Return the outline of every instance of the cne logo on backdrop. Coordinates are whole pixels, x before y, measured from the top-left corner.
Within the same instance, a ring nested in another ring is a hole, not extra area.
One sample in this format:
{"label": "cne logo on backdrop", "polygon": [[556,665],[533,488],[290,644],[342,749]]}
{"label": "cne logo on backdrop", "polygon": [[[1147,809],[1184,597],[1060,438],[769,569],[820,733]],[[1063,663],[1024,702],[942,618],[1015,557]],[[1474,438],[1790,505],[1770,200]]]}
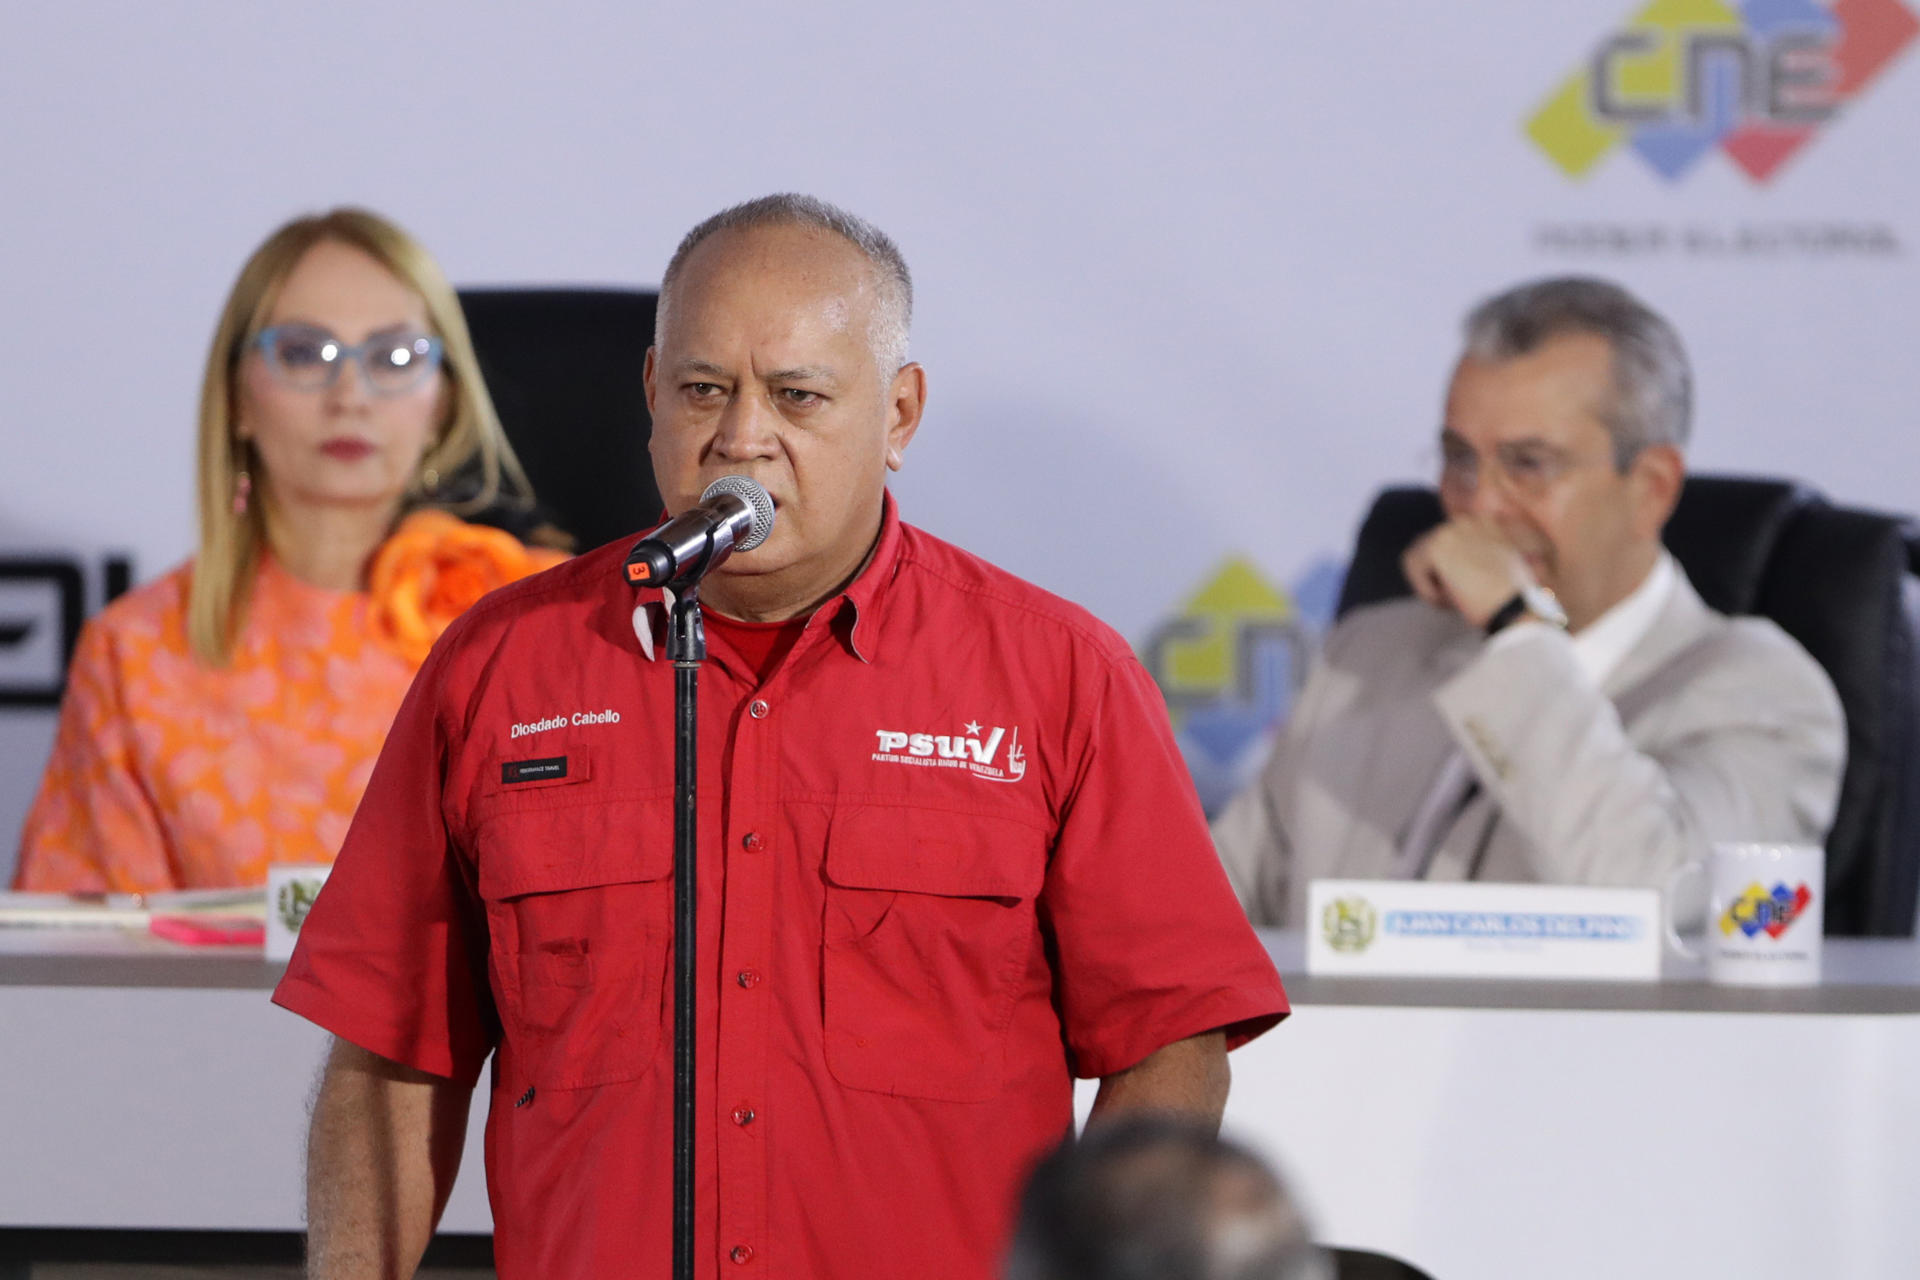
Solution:
{"label": "cne logo on backdrop", "polygon": [[1183,603],[1178,613],[1157,625],[1144,647],[1141,658],[1165,696],[1176,738],[1207,813],[1213,814],[1258,771],[1273,729],[1283,721],[1304,678],[1318,635],[1331,620],[1343,576],[1343,568],[1330,562],[1313,566],[1290,593],[1272,586],[1249,560],[1235,556],[1222,563]]}
{"label": "cne logo on backdrop", "polygon": [[1653,0],[1620,31],[1604,40],[1526,123],[1526,133],[1567,176],[1581,178],[1623,144],[1667,181],[1679,181],[1716,148],[1758,184],[1769,181],[1786,161],[1830,127],[1920,32],[1920,20],[1902,0],[1751,0],[1737,4],[1716,0]]}

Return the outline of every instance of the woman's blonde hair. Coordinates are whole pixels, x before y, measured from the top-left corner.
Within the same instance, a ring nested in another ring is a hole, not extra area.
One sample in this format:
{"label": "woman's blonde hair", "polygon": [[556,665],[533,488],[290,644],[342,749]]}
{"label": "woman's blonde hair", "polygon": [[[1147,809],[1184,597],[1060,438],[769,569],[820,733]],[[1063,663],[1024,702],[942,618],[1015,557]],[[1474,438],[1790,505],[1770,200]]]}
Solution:
{"label": "woman's blonde hair", "polygon": [[[446,418],[419,471],[449,478],[478,460],[479,488],[452,507],[467,514],[505,497],[521,505],[531,505],[530,486],[504,433],[483,380],[458,298],[433,258],[405,231],[380,215],[362,209],[342,208],[288,222],[269,237],[244,264],[224,306],[206,365],[200,402],[198,436],[198,551],[191,575],[187,616],[188,639],[195,656],[212,666],[225,666],[242,627],[264,534],[262,502],[251,502],[244,513],[234,512],[238,473],[247,466],[247,453],[234,430],[234,406],[244,357],[262,328],[286,279],[309,249],[323,241],[336,241],[365,252],[423,297],[433,331],[444,343],[443,367],[449,388]],[[403,502],[407,508],[430,499],[417,478]]]}

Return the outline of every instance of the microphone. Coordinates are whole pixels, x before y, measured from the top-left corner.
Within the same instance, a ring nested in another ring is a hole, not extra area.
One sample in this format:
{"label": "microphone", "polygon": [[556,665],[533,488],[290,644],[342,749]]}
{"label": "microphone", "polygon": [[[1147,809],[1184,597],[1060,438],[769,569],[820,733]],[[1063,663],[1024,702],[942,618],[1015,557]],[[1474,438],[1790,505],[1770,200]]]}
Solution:
{"label": "microphone", "polygon": [[735,551],[750,551],[764,542],[774,525],[775,507],[764,487],[742,475],[727,475],[716,480],[702,493],[699,505],[671,519],[636,543],[624,563],[626,578],[633,586],[680,587],[697,582]]}

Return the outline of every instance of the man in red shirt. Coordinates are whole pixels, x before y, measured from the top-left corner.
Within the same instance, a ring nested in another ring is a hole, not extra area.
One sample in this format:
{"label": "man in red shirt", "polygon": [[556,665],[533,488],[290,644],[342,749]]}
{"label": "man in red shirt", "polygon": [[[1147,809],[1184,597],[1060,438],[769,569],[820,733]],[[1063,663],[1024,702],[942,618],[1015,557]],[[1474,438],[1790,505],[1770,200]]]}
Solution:
{"label": "man in red shirt", "polygon": [[[700,701],[697,1265],[701,1277],[989,1277],[998,1268],[1024,1173],[1072,1125],[1072,1077],[1100,1078],[1096,1113],[1150,1106],[1219,1119],[1227,1089],[1226,1052],[1285,1015],[1282,986],[1225,881],[1154,687],[1121,638],[1082,611],[900,522],[884,485],[920,424],[926,375],[905,356],[911,285],[897,248],[873,227],[817,200],[779,195],[728,210],[691,231],[668,267],[645,373],[656,475],[670,511],[686,510],[718,475],[745,474],[767,487],[779,510],[769,541],[728,561],[703,584],[710,643]],[[456,1171],[470,1089],[493,1053],[487,1160],[499,1275],[549,1280],[666,1274],[671,1207],[672,678],[659,593],[626,587],[617,543],[490,596],[448,630],[401,709],[343,850],[274,999],[337,1034],[315,1111],[309,1153],[310,1254],[318,1277],[388,1276],[417,1262]]]}

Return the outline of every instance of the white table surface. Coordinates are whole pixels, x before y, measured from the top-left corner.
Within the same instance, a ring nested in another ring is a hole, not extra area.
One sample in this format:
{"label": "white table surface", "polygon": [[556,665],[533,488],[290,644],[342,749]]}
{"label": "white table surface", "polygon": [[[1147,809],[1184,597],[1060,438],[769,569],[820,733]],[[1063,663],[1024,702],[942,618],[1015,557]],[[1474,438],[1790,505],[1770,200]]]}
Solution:
{"label": "white table surface", "polygon": [[[1684,970],[1656,985],[1306,979],[1298,936],[1266,935],[1297,1008],[1286,1024],[1236,1054],[1227,1129],[1280,1162],[1328,1241],[1399,1254],[1443,1280],[1579,1280],[1583,1277],[1895,1278],[1920,1275],[1920,1059],[1920,948],[1909,942],[1829,942],[1826,987],[1774,994],[1709,987]],[[266,1000],[279,969],[253,955],[186,950],[130,933],[0,930],[0,1226],[299,1230],[300,1168],[307,1110],[326,1036]],[[479,1151],[485,1102],[481,1089],[444,1232],[490,1230]]]}

